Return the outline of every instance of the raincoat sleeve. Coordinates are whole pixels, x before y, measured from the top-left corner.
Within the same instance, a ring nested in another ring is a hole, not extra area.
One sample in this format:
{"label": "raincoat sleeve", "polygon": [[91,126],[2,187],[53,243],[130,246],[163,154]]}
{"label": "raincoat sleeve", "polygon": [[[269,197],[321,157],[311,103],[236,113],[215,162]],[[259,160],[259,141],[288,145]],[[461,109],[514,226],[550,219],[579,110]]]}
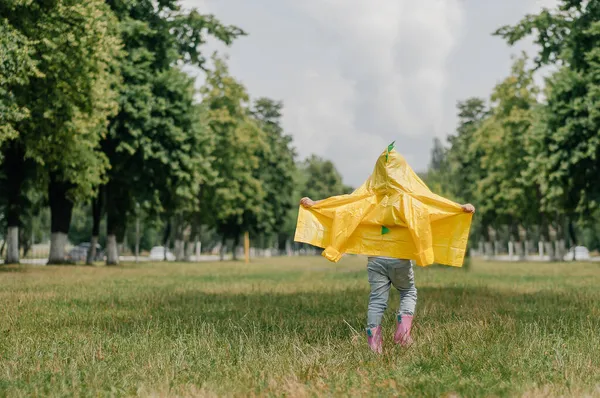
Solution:
{"label": "raincoat sleeve", "polygon": [[433,242],[431,225],[429,212],[427,206],[418,200],[407,195],[402,198],[402,204],[401,211],[403,214],[404,221],[410,233],[416,248],[415,259],[418,265],[423,266],[432,264],[434,260]]}
{"label": "raincoat sleeve", "polygon": [[336,208],[332,218],[331,239],[330,245],[326,247],[323,253],[324,257],[333,262],[337,262],[342,258],[343,250],[345,244],[366,215],[373,210],[376,204],[374,200],[368,200],[360,202],[357,201],[340,206]]}
{"label": "raincoat sleeve", "polygon": [[[331,220],[331,227],[328,232],[329,236],[329,242],[322,255],[332,262],[338,262],[341,258],[344,251],[344,246],[352,234],[360,224],[362,220],[376,205],[376,201],[367,194],[363,192],[356,192],[350,195],[341,195],[332,197],[319,201],[313,206],[307,209],[301,206],[299,210],[299,220],[305,220],[308,218],[303,215],[304,211],[318,216],[322,216]],[[302,229],[297,229],[297,233]]]}

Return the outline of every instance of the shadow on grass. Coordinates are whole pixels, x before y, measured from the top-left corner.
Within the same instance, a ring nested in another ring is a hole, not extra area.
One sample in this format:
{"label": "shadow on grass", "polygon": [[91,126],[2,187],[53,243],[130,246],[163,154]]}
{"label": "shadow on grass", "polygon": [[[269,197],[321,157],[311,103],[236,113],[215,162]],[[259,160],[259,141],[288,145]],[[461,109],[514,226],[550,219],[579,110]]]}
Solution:
{"label": "shadow on grass", "polygon": [[30,270],[31,266],[27,265],[9,264],[0,264],[0,273],[24,273]]}
{"label": "shadow on grass", "polygon": [[[347,339],[356,331],[362,333],[367,306],[368,289],[354,289],[331,292],[262,293],[234,294],[208,294],[201,291],[174,293],[168,289],[159,289],[153,292],[145,290],[130,298],[108,297],[92,300],[73,299],[56,304],[70,308],[68,312],[62,311],[56,319],[55,328],[75,328],[83,330],[100,330],[104,333],[131,334],[146,330],[151,326],[153,331],[174,337],[181,334],[198,333],[199,327],[218,331],[219,336],[228,337],[251,332],[264,335],[265,339],[292,334],[308,343]],[[568,338],[577,328],[600,328],[600,321],[597,316],[600,304],[598,296],[587,293],[561,293],[543,292],[528,294],[495,290],[482,287],[459,287],[437,288],[426,287],[419,289],[419,304],[416,317],[416,329],[441,328],[465,322],[477,322],[493,327],[504,328],[507,322],[514,324],[518,331],[533,326],[542,333],[548,333]],[[397,306],[398,294],[392,294],[384,323],[392,324]]]}

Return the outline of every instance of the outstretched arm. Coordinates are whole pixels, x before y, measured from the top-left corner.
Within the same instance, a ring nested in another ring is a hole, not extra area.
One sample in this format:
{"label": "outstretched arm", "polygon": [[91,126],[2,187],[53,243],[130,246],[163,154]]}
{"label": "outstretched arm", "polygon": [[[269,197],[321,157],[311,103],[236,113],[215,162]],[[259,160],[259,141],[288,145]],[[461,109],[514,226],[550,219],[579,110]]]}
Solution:
{"label": "outstretched arm", "polygon": [[[314,207],[317,203],[324,202],[322,206],[328,206],[327,211],[321,214],[327,214],[332,220],[330,231],[330,240],[328,245],[323,252],[323,256],[333,262],[339,261],[342,256],[344,247],[347,241],[365,216],[373,209],[376,204],[374,200],[368,200],[365,202],[355,200],[346,194],[319,201],[314,201],[307,197],[303,198],[300,202],[303,208],[308,209]],[[317,212],[320,210],[312,209]]]}

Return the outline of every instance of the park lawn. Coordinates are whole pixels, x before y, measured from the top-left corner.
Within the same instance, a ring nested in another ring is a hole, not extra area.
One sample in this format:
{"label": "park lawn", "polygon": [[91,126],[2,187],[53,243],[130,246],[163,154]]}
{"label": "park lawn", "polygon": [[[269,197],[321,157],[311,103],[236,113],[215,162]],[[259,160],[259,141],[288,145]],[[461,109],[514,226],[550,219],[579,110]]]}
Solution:
{"label": "park lawn", "polygon": [[385,353],[379,357],[367,351],[363,330],[368,294],[364,257],[349,257],[334,265],[319,257],[255,259],[253,263],[146,264],[111,267],[0,267],[0,396],[192,396],[305,395],[508,396],[600,396],[600,264],[517,264],[474,262],[470,271],[445,267],[418,268],[416,275],[419,299],[414,331],[415,343],[409,350],[391,345],[398,294],[393,292],[385,322]]}

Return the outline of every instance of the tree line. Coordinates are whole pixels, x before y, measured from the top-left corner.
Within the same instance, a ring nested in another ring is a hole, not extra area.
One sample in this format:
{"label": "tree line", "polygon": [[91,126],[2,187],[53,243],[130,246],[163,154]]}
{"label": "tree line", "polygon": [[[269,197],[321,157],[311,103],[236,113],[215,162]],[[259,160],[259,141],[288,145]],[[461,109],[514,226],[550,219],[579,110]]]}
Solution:
{"label": "tree line", "polygon": [[[75,225],[91,244],[87,262],[94,261],[96,243],[102,238],[106,243],[106,264],[119,264],[119,247],[131,233],[133,221],[141,219],[165,246],[172,245],[179,260],[188,259],[193,243],[205,234],[236,246],[241,235],[247,231],[264,245],[281,245],[293,235],[297,202],[306,193],[320,198],[349,191],[331,162],[315,156],[299,162],[290,136],[282,128],[283,103],[269,98],[251,99],[245,87],[228,72],[226,59],[216,54],[209,58],[202,49],[209,37],[228,45],[246,34],[241,28],[223,23],[213,16],[182,9],[176,0],[51,0],[40,2],[25,0],[4,0],[0,5],[0,216],[5,263],[16,263],[46,227],[50,238],[49,264],[65,264],[65,247]],[[198,90],[193,79],[181,69],[186,66],[199,67],[205,74],[205,84]]]}
{"label": "tree line", "polygon": [[[568,247],[584,244],[593,249],[600,249],[600,75],[600,1],[562,0],[555,9],[545,9],[538,14],[526,16],[516,24],[502,27],[494,33],[512,45],[531,36],[540,49],[533,57],[523,54],[515,60],[509,76],[495,86],[489,98],[471,98],[458,103],[459,124],[445,146],[438,139],[434,143],[430,167],[426,177],[431,187],[460,201],[472,201],[477,204],[478,213],[473,227],[472,246],[480,246],[487,255],[491,256],[498,251],[497,245],[511,242],[517,256],[524,256],[531,242],[536,242],[535,248],[551,258],[561,258]],[[549,73],[541,87],[535,83],[534,74],[543,66]]]}

